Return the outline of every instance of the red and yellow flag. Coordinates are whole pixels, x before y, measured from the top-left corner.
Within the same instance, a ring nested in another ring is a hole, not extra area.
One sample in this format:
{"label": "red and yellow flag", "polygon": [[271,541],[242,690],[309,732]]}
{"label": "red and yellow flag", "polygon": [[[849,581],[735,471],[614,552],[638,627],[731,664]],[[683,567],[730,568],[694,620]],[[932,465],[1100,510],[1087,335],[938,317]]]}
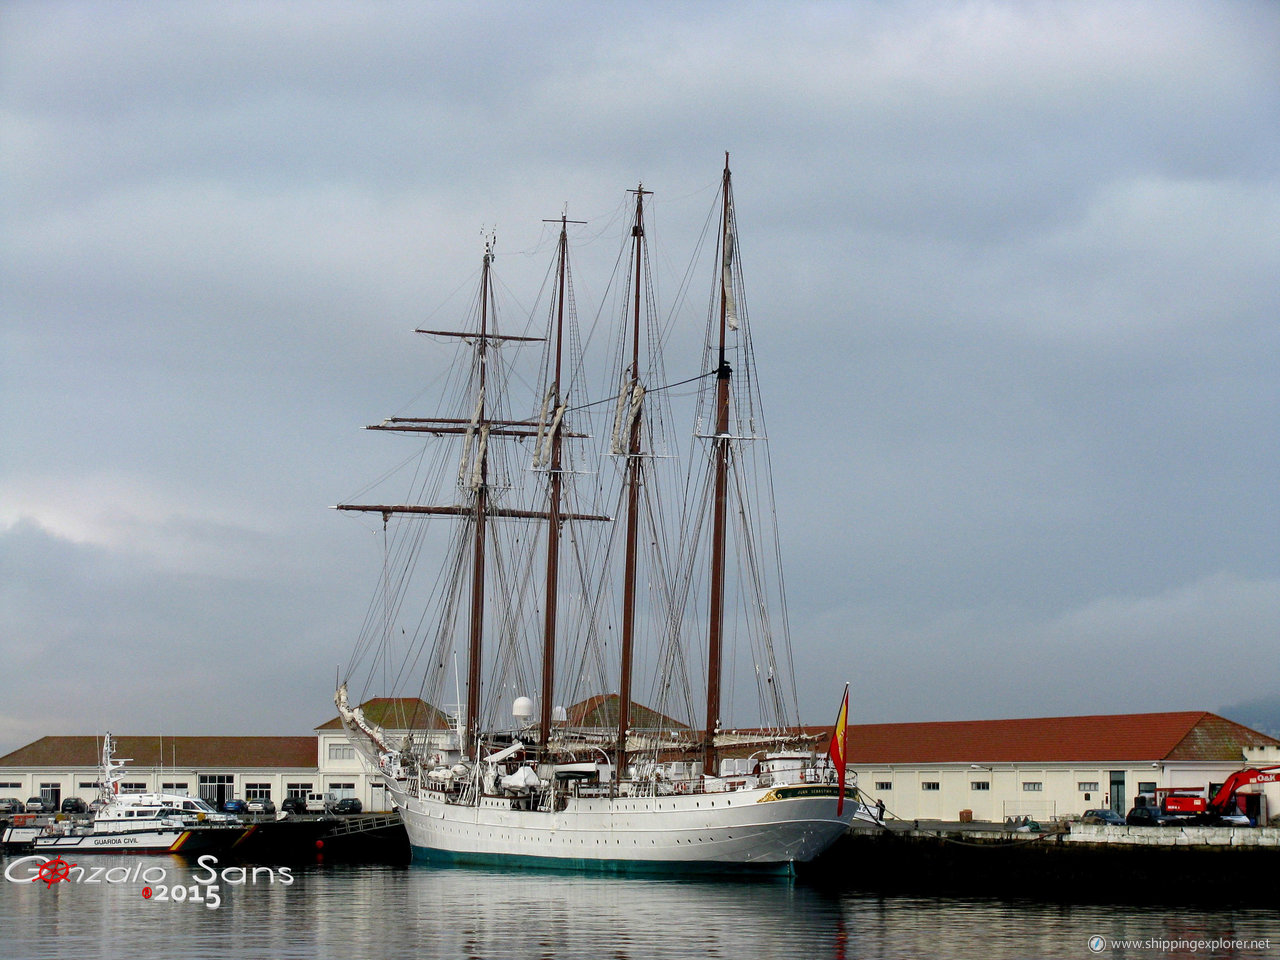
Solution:
{"label": "red and yellow flag", "polygon": [[837,772],[839,791],[837,806],[837,817],[842,815],[846,769],[846,738],[848,703],[848,685],[847,683],[831,739],[828,754]]}

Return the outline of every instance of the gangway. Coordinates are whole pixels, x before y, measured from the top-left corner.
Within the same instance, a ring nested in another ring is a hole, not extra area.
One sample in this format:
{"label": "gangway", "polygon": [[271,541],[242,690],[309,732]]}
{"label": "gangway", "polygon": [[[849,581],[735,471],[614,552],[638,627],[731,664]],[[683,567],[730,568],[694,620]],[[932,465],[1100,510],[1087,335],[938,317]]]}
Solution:
{"label": "gangway", "polygon": [[337,836],[377,831],[400,826],[401,820],[398,814],[389,814],[372,816],[354,816],[344,817],[334,821],[333,825],[327,832],[327,836]]}

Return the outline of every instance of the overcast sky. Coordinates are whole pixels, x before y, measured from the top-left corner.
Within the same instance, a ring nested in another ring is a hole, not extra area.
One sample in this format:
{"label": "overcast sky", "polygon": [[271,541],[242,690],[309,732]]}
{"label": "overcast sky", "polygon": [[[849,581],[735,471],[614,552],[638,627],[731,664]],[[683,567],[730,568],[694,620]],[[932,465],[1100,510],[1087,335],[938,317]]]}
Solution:
{"label": "overcast sky", "polygon": [[[8,3],[0,23],[0,753],[49,733],[302,734],[331,716],[334,670],[348,659],[381,559],[369,526],[329,510],[405,455],[404,442],[360,431],[416,396],[431,343],[411,333],[426,317],[457,315],[456,290],[474,280],[484,228],[497,228],[499,275],[530,303],[549,256],[542,220],[568,210],[612,256],[623,192],[643,179],[671,247],[654,261],[684,265],[683,232],[701,226],[727,149],[732,153],[743,262],[772,436],[804,720],[827,722],[847,677],[857,723],[1218,708],[1280,692],[1280,3],[1267,2],[670,3],[621,9],[608,3]],[[579,304],[600,296],[606,279],[578,267]]]}

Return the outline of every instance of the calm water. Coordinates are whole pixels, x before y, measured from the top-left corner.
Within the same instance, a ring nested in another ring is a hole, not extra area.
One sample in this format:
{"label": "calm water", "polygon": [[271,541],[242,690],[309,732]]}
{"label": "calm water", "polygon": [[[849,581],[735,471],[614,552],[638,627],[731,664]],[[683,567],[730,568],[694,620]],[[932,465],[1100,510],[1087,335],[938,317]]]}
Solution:
{"label": "calm water", "polygon": [[[103,868],[98,882],[10,882],[0,884],[0,958],[218,958],[222,960],[324,958],[481,958],[485,960],[536,958],[732,958],[736,960],[855,958],[965,958],[1208,957],[1280,957],[1280,912],[1271,910],[1187,910],[944,899],[884,898],[784,880],[722,882],[600,878],[544,873],[504,873],[460,868],[324,865],[291,868],[293,884],[261,872],[254,882],[234,883],[239,874],[217,878],[222,903],[215,909],[190,899],[189,884],[209,879],[209,871],[174,857],[84,857],[82,865]],[[25,879],[39,863],[2,860],[10,875]],[[1113,941],[1181,941],[1181,945],[1119,947]],[[1272,944],[1211,947],[1207,941],[1263,941]],[[186,901],[174,901],[176,885],[188,885]],[[1090,950],[1090,937],[1107,938],[1099,951]],[[207,902],[209,887],[197,887]]]}

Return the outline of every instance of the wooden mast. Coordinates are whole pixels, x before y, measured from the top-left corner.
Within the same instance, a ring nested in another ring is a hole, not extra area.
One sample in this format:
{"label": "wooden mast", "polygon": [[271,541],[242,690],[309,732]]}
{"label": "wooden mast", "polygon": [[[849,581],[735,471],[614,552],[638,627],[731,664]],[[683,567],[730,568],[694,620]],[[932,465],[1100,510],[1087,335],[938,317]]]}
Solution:
{"label": "wooden mast", "polygon": [[716,775],[715,735],[720,723],[725,566],[727,480],[729,463],[729,407],[731,368],[726,359],[727,285],[731,283],[731,261],[733,253],[730,243],[730,169],[726,152],[723,176],[718,355],[715,406],[716,423],[713,444],[714,490],[712,509],[712,551],[710,575],[708,650],[708,680],[703,755],[704,772],[708,775]]}
{"label": "wooden mast", "polygon": [[483,637],[486,520],[488,505],[487,443],[489,427],[486,421],[486,402],[485,393],[487,372],[488,316],[492,246],[487,244],[483,264],[481,291],[480,336],[476,345],[478,367],[479,397],[475,422],[479,433],[476,471],[478,475],[473,513],[473,555],[468,654],[467,702],[462,744],[458,744],[464,756],[468,755],[478,728]]}
{"label": "wooden mast", "polygon": [[619,691],[619,711],[615,785],[625,774],[627,759],[627,740],[630,718],[639,521],[639,490],[641,478],[641,431],[642,409],[630,410],[637,405],[640,386],[640,368],[639,364],[643,273],[643,197],[646,192],[641,183],[636,190],[636,213],[632,233],[634,253],[634,304],[630,376],[626,399],[630,428],[627,446],[627,516],[622,623],[621,673]]}
{"label": "wooden mast", "polygon": [[544,747],[550,745],[554,686],[554,663],[557,615],[559,554],[562,516],[562,458],[560,419],[563,335],[567,266],[567,215],[562,213],[558,260],[558,286],[552,386],[548,394],[547,414],[551,419],[550,449],[548,466],[549,478],[548,507],[548,536],[540,717],[540,735]]}

